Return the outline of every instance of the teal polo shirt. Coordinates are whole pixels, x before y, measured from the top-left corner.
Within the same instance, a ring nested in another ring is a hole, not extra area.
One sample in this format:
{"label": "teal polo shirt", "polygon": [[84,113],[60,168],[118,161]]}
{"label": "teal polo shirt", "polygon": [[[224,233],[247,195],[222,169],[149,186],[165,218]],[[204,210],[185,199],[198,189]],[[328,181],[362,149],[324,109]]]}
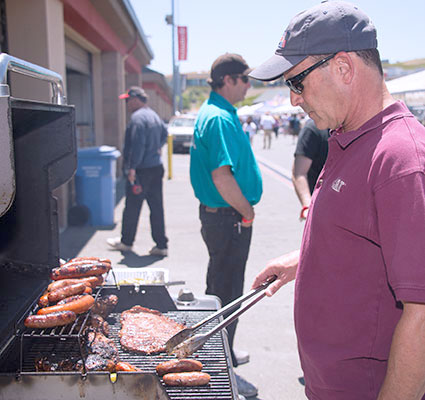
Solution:
{"label": "teal polo shirt", "polygon": [[227,100],[216,92],[212,91],[208,100],[205,101],[199,111],[194,130],[194,138],[190,153],[190,176],[195,195],[202,204],[211,207],[226,207],[230,206],[222,197],[214,185],[212,178],[212,171],[220,167],[228,165],[245,198],[253,205],[258,203],[262,194],[262,178],[247,135],[243,131],[235,109]]}

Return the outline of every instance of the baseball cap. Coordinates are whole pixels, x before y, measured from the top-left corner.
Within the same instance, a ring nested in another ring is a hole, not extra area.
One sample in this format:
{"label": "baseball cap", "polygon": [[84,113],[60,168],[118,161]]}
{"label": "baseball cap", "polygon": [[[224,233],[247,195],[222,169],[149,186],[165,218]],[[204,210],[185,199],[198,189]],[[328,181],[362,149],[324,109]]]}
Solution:
{"label": "baseball cap", "polygon": [[137,86],[133,86],[129,88],[126,93],[121,94],[119,97],[119,99],[126,99],[130,97],[138,97],[144,100],[146,100],[148,97],[145,91],[141,88]]}
{"label": "baseball cap", "polygon": [[226,75],[247,74],[251,71],[247,63],[240,55],[231,53],[225,53],[217,58],[212,65],[210,75],[210,81],[218,81]]}
{"label": "baseball cap", "polygon": [[324,1],[320,4],[300,13],[293,17],[285,31],[273,56],[251,72],[249,76],[255,79],[266,81],[276,79],[285,72],[311,55],[336,53],[340,51],[355,51],[377,48],[377,36],[375,28],[369,17],[354,4],[343,1]]}

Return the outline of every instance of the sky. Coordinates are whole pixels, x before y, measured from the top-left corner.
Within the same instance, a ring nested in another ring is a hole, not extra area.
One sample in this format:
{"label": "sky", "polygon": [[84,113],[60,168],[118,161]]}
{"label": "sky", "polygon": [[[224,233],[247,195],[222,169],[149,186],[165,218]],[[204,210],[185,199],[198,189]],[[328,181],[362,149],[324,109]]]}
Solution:
{"label": "sky", "polygon": [[[179,62],[180,73],[209,71],[212,63],[220,55],[226,52],[237,53],[243,56],[251,67],[257,66],[273,55],[280,39],[291,18],[299,12],[318,4],[319,0],[262,0],[258,1],[246,0],[174,0],[175,24],[188,27],[188,60]],[[382,59],[388,59],[391,63],[421,58],[425,58],[425,0],[347,0],[359,6],[371,19],[378,31],[378,47]],[[134,10],[154,55],[149,68],[169,76],[172,72],[172,29],[165,21],[165,15],[171,14],[172,0],[130,0]],[[175,43],[177,63],[177,39]]]}

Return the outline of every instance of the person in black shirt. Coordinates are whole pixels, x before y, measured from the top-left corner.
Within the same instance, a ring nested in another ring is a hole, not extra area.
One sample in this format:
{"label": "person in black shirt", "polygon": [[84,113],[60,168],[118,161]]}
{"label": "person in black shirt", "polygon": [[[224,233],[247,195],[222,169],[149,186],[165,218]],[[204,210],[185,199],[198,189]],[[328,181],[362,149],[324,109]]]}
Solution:
{"label": "person in black shirt", "polygon": [[328,130],[319,130],[316,126],[313,120],[309,119],[305,124],[299,135],[295,152],[292,174],[292,179],[296,193],[301,203],[302,207],[299,219],[303,220],[306,218],[311,199],[311,195],[314,189],[318,177],[322,169],[327,157],[329,132]]}
{"label": "person in black shirt", "polygon": [[149,251],[152,256],[168,256],[167,244],[168,239],[165,235],[162,182],[164,170],[161,158],[161,149],[167,140],[167,129],[157,113],[147,106],[147,95],[142,88],[135,86],[119,97],[126,100],[128,110],[132,113],[130,121],[126,129],[124,151],[124,173],[127,177],[126,188],[126,201],[123,213],[121,238],[107,238],[107,244],[115,250],[126,251],[131,251],[136,234],[141,208],[144,200],[146,199],[151,212],[150,219],[152,239],[157,244]]}

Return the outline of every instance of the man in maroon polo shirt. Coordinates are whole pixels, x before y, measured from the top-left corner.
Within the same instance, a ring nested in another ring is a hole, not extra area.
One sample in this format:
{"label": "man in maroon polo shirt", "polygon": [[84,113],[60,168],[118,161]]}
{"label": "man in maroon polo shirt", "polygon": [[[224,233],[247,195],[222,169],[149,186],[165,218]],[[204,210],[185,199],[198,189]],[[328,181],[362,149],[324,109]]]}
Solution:
{"label": "man in maroon polo shirt", "polygon": [[424,398],[425,388],[425,128],[419,124],[404,104],[393,99],[386,88],[377,46],[376,31],[370,19],[353,4],[340,1],[326,2],[294,16],[284,34],[275,55],[251,73],[251,77],[261,80],[273,80],[283,75],[291,92],[291,101],[294,106],[301,106],[320,129],[331,128],[328,158],[314,190],[300,250],[270,261],[253,283],[254,288],[273,274],[279,278],[266,290],[269,297],[286,283],[296,278],[295,305],[295,322],[300,358],[305,377],[307,398],[317,400],[411,400]]}

